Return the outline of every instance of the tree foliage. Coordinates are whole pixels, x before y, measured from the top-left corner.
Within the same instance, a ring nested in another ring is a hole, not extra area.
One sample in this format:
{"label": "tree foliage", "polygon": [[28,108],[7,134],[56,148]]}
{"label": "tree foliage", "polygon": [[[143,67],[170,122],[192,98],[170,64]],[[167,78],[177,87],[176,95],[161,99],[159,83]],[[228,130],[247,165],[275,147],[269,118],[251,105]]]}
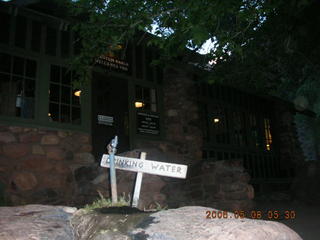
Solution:
{"label": "tree foliage", "polygon": [[304,99],[309,108],[320,114],[319,76],[320,72],[319,61],[320,48],[318,43],[320,39],[319,32],[316,27],[320,22],[319,7],[320,3],[316,0],[280,0],[276,1],[258,0],[200,0],[196,1],[174,0],[163,1],[111,0],[61,0],[65,6],[67,4],[74,28],[78,35],[77,41],[82,44],[82,51],[74,60],[72,66],[85,77],[89,73],[96,57],[114,49],[117,44],[126,44],[134,38],[138,45],[148,32],[153,31],[158,37],[154,37],[147,42],[162,50],[162,58],[171,59],[185,52],[186,46],[197,51],[207,39],[211,39],[215,44],[214,48],[207,54],[202,63],[206,64],[211,59],[215,59],[216,63],[208,77],[212,81],[221,81],[225,83],[274,94],[300,104],[298,99]]}
{"label": "tree foliage", "polygon": [[236,81],[241,86],[254,88],[258,91],[262,91],[266,93],[272,94],[293,102],[297,105],[298,110],[302,110],[307,108],[316,112],[319,117],[320,111],[320,97],[319,93],[320,89],[320,47],[318,43],[320,39],[320,32],[316,27],[320,22],[320,16],[318,13],[320,9],[320,2],[311,0],[307,1],[290,1],[280,3],[274,11],[270,11],[263,25],[249,37],[247,42],[242,48],[242,54],[235,53],[227,59],[227,61],[217,65],[215,72],[216,78],[232,84]]}
{"label": "tree foliage", "polygon": [[210,39],[215,43],[215,47],[209,54],[207,60],[213,57],[224,55],[229,51],[241,51],[240,45],[247,41],[247,37],[250,32],[260,27],[261,22],[269,11],[273,9],[274,5],[264,0],[230,0],[226,1],[218,0],[201,0],[195,1],[175,0],[164,1],[160,0],[150,1],[124,0],[60,0],[64,5],[68,4],[69,14],[73,22],[74,29],[78,34],[78,40],[82,45],[82,51],[73,62],[73,67],[86,76],[96,57],[113,49],[118,44],[125,44],[132,39],[138,36],[137,43],[146,36],[147,31],[152,32],[159,37],[153,37],[148,43],[162,50],[162,58],[170,59],[183,53],[187,46],[195,51],[199,49],[206,40]]}

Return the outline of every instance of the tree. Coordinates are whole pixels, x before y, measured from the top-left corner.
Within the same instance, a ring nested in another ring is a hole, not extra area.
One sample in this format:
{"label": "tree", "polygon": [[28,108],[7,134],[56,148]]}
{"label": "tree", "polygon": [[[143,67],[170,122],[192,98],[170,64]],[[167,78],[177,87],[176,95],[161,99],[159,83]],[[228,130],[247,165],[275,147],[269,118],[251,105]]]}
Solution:
{"label": "tree", "polygon": [[196,52],[206,40],[211,39],[216,45],[209,54],[205,61],[224,54],[230,51],[238,51],[241,45],[247,41],[247,35],[255,29],[259,28],[268,11],[272,10],[275,5],[263,0],[238,0],[218,1],[209,0],[187,1],[183,0],[165,1],[105,0],[60,0],[63,4],[67,4],[75,30],[78,34],[82,45],[82,52],[73,60],[73,67],[86,76],[96,57],[115,48],[117,44],[125,44],[136,36],[145,37],[147,31],[153,31],[158,37],[153,37],[148,43],[162,50],[162,58],[170,59],[184,53],[187,46]]}
{"label": "tree", "polygon": [[263,0],[230,0],[226,1],[210,0],[187,1],[183,0],[167,1],[105,0],[57,0],[68,7],[75,31],[79,34],[78,40],[83,45],[80,53],[74,60],[72,66],[83,76],[87,76],[97,57],[109,51],[113,51],[118,44],[126,44],[132,39],[138,36],[142,38],[146,36],[146,32],[151,30],[160,37],[153,37],[148,44],[153,45],[162,50],[162,58],[167,60],[184,53],[187,46],[194,51],[198,50],[206,40],[211,39],[215,44],[214,48],[203,58],[203,65],[213,58],[217,61],[207,79],[213,81],[221,81],[246,87],[253,87],[257,90],[278,95],[292,101],[302,101],[301,105],[308,101],[310,107],[316,112],[320,114],[320,99],[316,91],[319,87],[318,77],[320,72],[319,63],[320,48],[318,44],[320,37],[314,26],[320,23],[318,12],[320,1],[312,0],[269,1]]}

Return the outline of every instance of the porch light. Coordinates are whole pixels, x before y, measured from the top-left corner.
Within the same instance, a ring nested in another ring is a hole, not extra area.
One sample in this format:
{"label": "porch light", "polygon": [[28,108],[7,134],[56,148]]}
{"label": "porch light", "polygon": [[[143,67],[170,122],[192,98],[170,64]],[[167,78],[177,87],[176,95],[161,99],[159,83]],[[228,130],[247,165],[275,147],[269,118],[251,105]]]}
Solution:
{"label": "porch light", "polygon": [[220,119],[218,118],[214,118],[213,121],[215,123],[219,123],[220,121]]}
{"label": "porch light", "polygon": [[135,108],[142,108],[144,105],[144,103],[142,102],[136,101],[135,104]]}
{"label": "porch light", "polygon": [[76,90],[74,93],[75,96],[80,97],[81,93],[81,90]]}

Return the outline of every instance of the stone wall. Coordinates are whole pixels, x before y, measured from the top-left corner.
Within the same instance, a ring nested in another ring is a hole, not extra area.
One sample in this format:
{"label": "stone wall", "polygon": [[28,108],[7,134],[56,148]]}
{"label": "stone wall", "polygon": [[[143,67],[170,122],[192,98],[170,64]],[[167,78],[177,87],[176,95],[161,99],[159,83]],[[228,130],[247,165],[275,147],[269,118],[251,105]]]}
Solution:
{"label": "stone wall", "polygon": [[[187,179],[164,178],[158,179],[159,183],[166,181],[158,194],[162,193],[162,203],[166,203],[171,207],[175,207],[195,204],[205,206],[218,207],[222,209],[241,210],[247,209],[252,207],[252,200],[254,196],[254,191],[252,186],[248,184],[250,178],[242,166],[242,162],[224,162],[220,161],[212,164],[206,164],[202,162],[203,135],[200,118],[200,113],[195,84],[193,80],[193,74],[190,74],[186,69],[172,67],[165,70],[163,87],[164,123],[164,139],[156,141],[138,139],[135,146],[137,148],[147,148],[151,149],[156,148],[166,154],[161,154],[160,161],[164,161],[178,163],[188,165],[188,172]],[[154,160],[157,158],[150,158]]]}
{"label": "stone wall", "polygon": [[228,161],[220,161],[208,163],[204,162],[198,164],[191,169],[190,168],[189,176],[184,182],[180,181],[164,189],[164,192],[168,193],[168,198],[167,200],[170,205],[177,207],[188,205],[195,205],[212,207],[223,210],[228,210],[232,211],[237,210],[248,210],[253,208],[254,204],[253,200],[254,196],[254,189],[249,183],[250,177],[243,167],[241,160],[232,160]]}
{"label": "stone wall", "polygon": [[94,164],[94,159],[90,152],[92,149],[90,136],[84,133],[64,131],[57,131],[40,128],[32,128],[13,126],[0,126],[0,181],[5,188],[5,196],[7,204],[11,204],[15,205],[28,203],[73,204],[76,199],[77,191],[78,187],[76,181],[75,176],[79,175],[78,170],[85,166]]}
{"label": "stone wall", "polygon": [[296,175],[296,170],[299,169],[305,160],[304,159],[303,153],[298,140],[294,120],[294,113],[292,109],[290,112],[290,108],[284,104],[275,104],[275,116],[274,127],[273,132],[277,134],[276,136],[278,141],[275,142],[280,159],[279,160],[280,164],[280,168],[287,172],[286,174],[289,176]]}
{"label": "stone wall", "polygon": [[193,164],[201,160],[203,135],[200,123],[200,117],[197,99],[196,89],[193,80],[193,75],[188,73],[185,69],[177,68],[167,68],[164,74],[163,91],[163,99],[164,113],[163,118],[165,139],[161,141],[154,141],[138,139],[134,148],[151,147],[156,147],[175,156],[176,160],[184,164]]}

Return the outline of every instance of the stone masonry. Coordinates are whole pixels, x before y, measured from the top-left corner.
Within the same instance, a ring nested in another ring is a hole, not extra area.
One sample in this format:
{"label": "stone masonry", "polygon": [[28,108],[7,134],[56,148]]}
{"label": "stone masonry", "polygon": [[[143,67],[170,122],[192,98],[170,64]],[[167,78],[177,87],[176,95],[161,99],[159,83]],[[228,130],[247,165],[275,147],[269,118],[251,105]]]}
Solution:
{"label": "stone masonry", "polygon": [[[173,67],[166,69],[165,73],[163,86],[164,98],[164,125],[165,139],[156,141],[151,141],[139,139],[136,144],[135,148],[157,148],[168,156],[163,161],[185,164],[188,165],[188,170],[187,179],[179,179],[169,178],[165,179],[166,183],[160,191],[166,203],[171,207],[175,207],[189,205],[198,205],[214,207],[218,207],[223,209],[238,210],[249,209],[253,207],[254,188],[249,184],[250,177],[244,170],[241,161],[227,162],[221,161],[210,164],[201,162],[202,154],[203,136],[197,99],[196,89],[193,80],[193,74],[191,74],[185,69]],[[163,182],[159,178],[158,182]]]}
{"label": "stone masonry", "polygon": [[30,203],[40,203],[57,204],[61,203],[73,205],[78,188],[75,179],[78,169],[84,166],[91,165],[95,162],[91,152],[92,148],[91,143],[91,138],[88,134],[84,133],[65,131],[57,131],[38,128],[31,128],[15,126],[0,126],[0,181],[4,187],[5,200],[6,204],[11,204],[16,205]]}

